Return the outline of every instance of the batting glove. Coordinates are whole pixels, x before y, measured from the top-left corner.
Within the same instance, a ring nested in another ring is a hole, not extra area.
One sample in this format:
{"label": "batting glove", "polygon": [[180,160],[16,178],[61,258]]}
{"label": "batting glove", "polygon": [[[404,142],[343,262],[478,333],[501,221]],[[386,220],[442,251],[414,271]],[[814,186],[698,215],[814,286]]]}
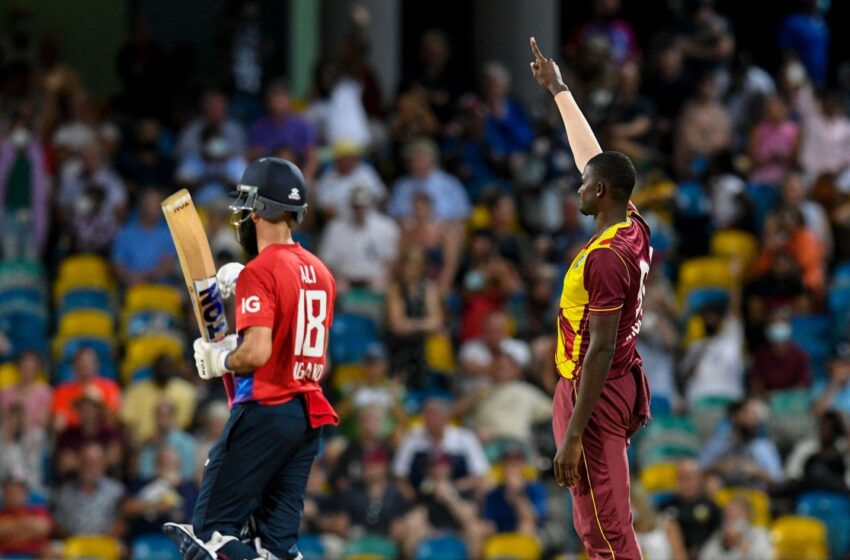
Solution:
{"label": "batting glove", "polygon": [[236,334],[232,334],[227,336],[219,342],[210,342],[200,338],[196,339],[193,345],[194,351],[194,356],[198,373],[201,378],[207,380],[220,377],[229,372],[224,364],[229,353],[236,349],[238,343]]}
{"label": "batting glove", "polygon": [[216,275],[218,286],[223,299],[227,299],[234,294],[237,280],[244,267],[241,263],[231,262],[220,267]]}

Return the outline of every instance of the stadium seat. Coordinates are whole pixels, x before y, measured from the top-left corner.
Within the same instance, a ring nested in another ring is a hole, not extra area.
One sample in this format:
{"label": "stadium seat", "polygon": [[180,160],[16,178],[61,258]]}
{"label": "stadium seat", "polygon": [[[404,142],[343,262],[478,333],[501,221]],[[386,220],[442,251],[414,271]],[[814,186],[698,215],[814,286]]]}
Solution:
{"label": "stadium seat", "polygon": [[122,318],[121,333],[121,337],[126,340],[132,338],[154,334],[171,333],[177,333],[179,329],[179,318],[173,315],[160,311],[139,311],[128,316],[126,315]]}
{"label": "stadium seat", "polygon": [[832,351],[832,338],[830,318],[826,315],[792,316],[791,323],[794,341],[798,344],[808,353],[815,378],[825,379],[825,365]]}
{"label": "stadium seat", "polygon": [[376,324],[371,319],[357,315],[343,313],[335,316],[330,331],[329,356],[333,365],[337,366],[345,364],[360,363],[364,353],[369,344],[379,340]]}
{"label": "stadium seat", "polygon": [[127,344],[124,360],[121,365],[121,378],[124,384],[129,382],[137,371],[151,366],[160,355],[167,354],[177,361],[181,359],[183,351],[183,343],[175,337],[164,335],[151,335],[130,339]]}
{"label": "stadium seat", "polygon": [[93,337],[112,338],[115,334],[115,326],[112,317],[108,314],[101,311],[91,310],[81,310],[72,312],[64,315],[60,318],[57,336],[63,338],[89,336]]}
{"label": "stadium seat", "polygon": [[67,291],[57,305],[59,316],[75,311],[82,310],[96,310],[111,314],[113,310],[112,299],[112,293],[106,290],[95,288],[80,288]]}
{"label": "stadium seat", "polygon": [[540,560],[542,553],[542,547],[539,541],[535,537],[517,533],[507,533],[505,534],[498,534],[491,537],[485,542],[483,553],[483,558],[486,560],[506,559],[519,560]]}
{"label": "stadium seat", "polygon": [[758,526],[765,527],[769,525],[771,518],[770,501],[768,495],[759,490],[747,488],[722,488],[713,497],[718,506],[722,508],[735,497],[742,497],[746,499],[750,505],[753,513],[753,523]]}
{"label": "stadium seat", "polygon": [[114,287],[109,264],[104,258],[94,255],[80,255],[67,258],[60,263],[58,276],[53,286],[53,293],[56,302],[60,302],[66,293],[75,289],[87,288],[100,289],[112,292]]}
{"label": "stadium seat", "polygon": [[133,540],[131,547],[130,560],[181,560],[181,556],[178,548],[169,537],[161,534],[150,534],[143,535]]}
{"label": "stadium seat", "polygon": [[697,429],[697,435],[700,443],[704,444],[710,439],[719,423],[725,418],[727,409],[732,400],[724,397],[706,397],[696,401],[692,406],[690,416],[693,420]]}
{"label": "stadium seat", "polygon": [[345,559],[352,560],[356,558],[372,558],[384,560],[393,560],[398,556],[398,551],[394,542],[387,538],[377,535],[368,535],[349,542],[345,548]]}
{"label": "stadium seat", "polygon": [[334,367],[333,372],[332,382],[334,389],[341,390],[347,386],[359,382],[363,379],[364,369],[361,364],[345,364]]}
{"label": "stadium seat", "polygon": [[677,486],[677,464],[673,463],[660,463],[643,468],[640,473],[640,483],[648,493],[669,492],[676,490]]}
{"label": "stadium seat", "polygon": [[156,284],[141,284],[129,288],[125,295],[122,313],[125,317],[141,311],[160,311],[177,317],[181,316],[182,306],[182,293],[172,286]]}
{"label": "stadium seat", "polygon": [[65,542],[63,557],[66,560],[119,560],[121,555],[121,546],[119,541],[111,537],[95,535],[82,535],[68,538]]}
{"label": "stadium seat", "polygon": [[746,231],[736,230],[722,230],[715,233],[712,237],[710,243],[710,250],[712,255],[728,258],[739,258],[742,262],[744,266],[744,270],[747,271],[755,261],[759,253],[759,245],[758,238],[754,235]]}
{"label": "stadium seat", "polygon": [[443,334],[430,335],[426,340],[426,358],[429,369],[433,371],[448,374],[455,372],[455,355],[451,341],[447,335]]}
{"label": "stadium seat", "polygon": [[828,548],[826,527],[820,520],[810,517],[787,515],[779,518],[771,524],[771,536],[774,546],[775,560],[828,560]]}
{"label": "stadium seat", "polygon": [[730,295],[727,289],[711,287],[705,288],[696,288],[689,292],[686,298],[685,305],[685,315],[690,316],[697,312],[703,307],[710,304],[725,304],[729,302]]}
{"label": "stadium seat", "polygon": [[684,261],[679,268],[678,293],[680,303],[685,302],[689,293],[695,289],[708,287],[730,289],[735,286],[736,280],[731,272],[728,259],[721,257],[699,257]]}
{"label": "stadium seat", "polygon": [[297,544],[299,551],[302,555],[304,560],[324,560],[325,556],[325,551],[324,546],[318,536],[313,534],[299,534]]}
{"label": "stadium seat", "polygon": [[466,546],[462,540],[452,534],[447,534],[439,537],[428,539],[420,543],[416,551],[415,560],[466,560],[467,556]]}
{"label": "stadium seat", "polygon": [[818,491],[805,493],[799,497],[796,510],[799,515],[815,517],[822,521],[826,527],[831,559],[843,559],[847,553],[850,553],[850,498],[839,494]]}

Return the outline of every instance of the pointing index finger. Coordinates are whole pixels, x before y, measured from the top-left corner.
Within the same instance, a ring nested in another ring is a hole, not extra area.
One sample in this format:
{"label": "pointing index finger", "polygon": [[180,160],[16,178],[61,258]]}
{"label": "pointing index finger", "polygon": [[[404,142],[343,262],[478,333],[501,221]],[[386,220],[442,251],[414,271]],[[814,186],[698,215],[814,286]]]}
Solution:
{"label": "pointing index finger", "polygon": [[530,37],[530,43],[531,49],[535,57],[539,61],[544,61],[545,58],[539,48],[534,37]]}

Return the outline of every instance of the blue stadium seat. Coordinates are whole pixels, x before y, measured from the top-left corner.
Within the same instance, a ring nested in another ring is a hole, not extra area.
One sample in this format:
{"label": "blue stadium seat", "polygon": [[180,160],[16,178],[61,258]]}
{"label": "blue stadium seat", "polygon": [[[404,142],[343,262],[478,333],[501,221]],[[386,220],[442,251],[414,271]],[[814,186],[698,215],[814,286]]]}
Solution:
{"label": "blue stadium seat", "polygon": [[799,499],[797,505],[797,514],[814,517],[819,519],[826,525],[831,559],[843,559],[850,551],[850,501],[849,497],[834,493],[817,491],[803,494]]}
{"label": "blue stadium seat", "polygon": [[467,557],[467,552],[465,544],[457,537],[451,534],[447,534],[442,536],[425,540],[418,545],[416,552],[415,560],[465,560]]}
{"label": "blue stadium seat", "polygon": [[707,304],[726,304],[729,300],[729,293],[726,289],[718,288],[708,287],[695,289],[689,292],[686,298],[686,315],[690,315],[698,311]]}
{"label": "blue stadium seat", "polygon": [[300,552],[305,560],[324,560],[325,556],[324,546],[318,536],[313,534],[300,534],[298,537],[297,545]]}
{"label": "blue stadium seat", "polygon": [[131,551],[130,560],[181,560],[181,556],[178,548],[167,536],[160,534],[147,534],[134,539],[131,546]]}
{"label": "blue stadium seat", "polygon": [[64,295],[59,305],[58,315],[78,310],[99,310],[108,313],[112,313],[112,306],[110,300],[110,294],[108,291],[96,289],[76,289],[68,292]]}
{"label": "blue stadium seat", "polygon": [[827,315],[808,315],[806,316],[794,316],[791,320],[793,338],[808,354],[811,361],[813,374],[816,379],[825,379],[825,366],[832,350],[832,337],[830,319]]}
{"label": "blue stadium seat", "polygon": [[334,365],[348,364],[360,362],[367,347],[371,343],[379,340],[377,328],[372,320],[362,316],[344,313],[335,316],[333,324],[330,330],[329,355]]}

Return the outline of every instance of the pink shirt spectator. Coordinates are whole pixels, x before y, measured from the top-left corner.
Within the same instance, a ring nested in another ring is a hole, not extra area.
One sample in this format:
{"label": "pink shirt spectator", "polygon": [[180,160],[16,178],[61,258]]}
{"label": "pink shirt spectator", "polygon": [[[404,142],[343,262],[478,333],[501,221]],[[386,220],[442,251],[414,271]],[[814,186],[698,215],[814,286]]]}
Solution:
{"label": "pink shirt spectator", "polygon": [[21,403],[24,409],[25,421],[27,428],[42,428],[46,429],[48,424],[53,396],[52,388],[40,381],[36,381],[26,387],[12,386],[0,391],[0,408],[4,417],[15,403]]}
{"label": "pink shirt spectator", "polygon": [[[756,160],[754,168],[749,181],[757,184],[778,186],[783,180],[790,167],[797,147],[799,131],[799,126],[791,120],[776,123],[767,121],[760,122],[756,127],[754,133],[754,155]],[[782,157],[783,161],[775,161],[775,157]]]}

